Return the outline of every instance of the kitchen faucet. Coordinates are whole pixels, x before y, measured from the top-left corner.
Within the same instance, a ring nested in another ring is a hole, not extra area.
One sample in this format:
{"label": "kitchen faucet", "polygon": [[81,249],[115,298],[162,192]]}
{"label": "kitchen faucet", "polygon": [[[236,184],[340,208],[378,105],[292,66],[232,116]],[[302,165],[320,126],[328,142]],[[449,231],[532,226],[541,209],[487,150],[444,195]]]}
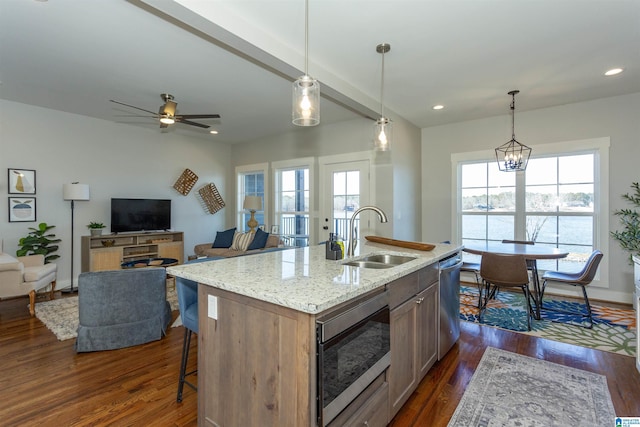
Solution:
{"label": "kitchen faucet", "polygon": [[380,208],[373,206],[363,206],[355,211],[350,220],[348,242],[348,247],[347,256],[353,256],[357,244],[357,240],[354,236],[354,221],[356,217],[363,211],[367,210],[371,210],[375,211],[378,215],[382,224],[388,222],[388,220],[386,215]]}

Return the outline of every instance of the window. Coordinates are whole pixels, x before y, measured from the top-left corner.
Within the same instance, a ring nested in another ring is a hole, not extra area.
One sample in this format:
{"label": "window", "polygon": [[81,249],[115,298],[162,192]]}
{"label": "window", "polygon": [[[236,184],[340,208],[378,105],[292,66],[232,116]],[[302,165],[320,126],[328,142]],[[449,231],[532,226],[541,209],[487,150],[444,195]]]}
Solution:
{"label": "window", "polygon": [[578,271],[595,248],[606,250],[608,239],[608,199],[605,191],[608,187],[608,138],[599,139],[553,144],[536,147],[524,173],[500,172],[492,152],[482,160],[469,158],[473,156],[480,157],[480,153],[453,155],[452,159],[457,167],[457,220],[453,234],[464,244],[510,239],[535,241],[536,245],[546,245],[568,251],[570,255],[566,259],[538,261],[539,270],[553,270]]}
{"label": "window", "polygon": [[279,232],[288,244],[298,246],[308,246],[310,237],[311,187],[310,178],[312,174],[313,158],[307,158],[273,163],[275,190],[275,203],[274,207],[275,215],[274,224],[279,226]]}
{"label": "window", "polygon": [[250,218],[250,212],[243,210],[243,204],[245,196],[258,196],[263,198],[263,211],[256,211],[255,218],[261,226],[266,224],[265,212],[268,212],[267,207],[268,200],[265,197],[265,191],[266,185],[265,178],[267,175],[267,170],[268,164],[263,164],[243,166],[236,168],[237,184],[237,205],[236,209],[237,215],[237,224],[238,230],[244,231],[248,231],[247,223]]}

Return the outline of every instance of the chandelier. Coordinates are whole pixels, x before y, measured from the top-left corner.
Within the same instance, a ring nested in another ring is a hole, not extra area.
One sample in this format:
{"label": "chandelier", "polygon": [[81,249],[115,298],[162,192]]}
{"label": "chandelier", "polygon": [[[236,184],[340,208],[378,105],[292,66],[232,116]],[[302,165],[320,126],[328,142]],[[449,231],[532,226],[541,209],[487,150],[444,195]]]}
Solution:
{"label": "chandelier", "polygon": [[515,95],[519,93],[519,90],[514,90],[507,93],[512,96],[511,110],[512,114],[512,139],[504,144],[495,149],[496,157],[499,168],[502,171],[512,172],[525,170],[531,153],[531,148],[519,142],[515,138]]}

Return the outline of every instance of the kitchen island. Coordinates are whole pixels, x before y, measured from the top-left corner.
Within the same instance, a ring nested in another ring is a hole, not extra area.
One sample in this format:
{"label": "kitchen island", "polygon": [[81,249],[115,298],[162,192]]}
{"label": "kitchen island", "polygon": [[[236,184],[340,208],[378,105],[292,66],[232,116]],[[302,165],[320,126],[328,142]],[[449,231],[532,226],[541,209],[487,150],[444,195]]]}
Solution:
{"label": "kitchen island", "polygon": [[[322,245],[228,259],[169,267],[167,273],[199,282],[199,304],[198,369],[199,426],[317,426],[319,417],[316,399],[318,395],[316,321],[334,313],[343,311],[388,289],[392,290],[389,298],[394,318],[394,307],[422,292],[429,296],[423,307],[429,307],[429,316],[402,308],[403,319],[413,322],[424,317],[430,331],[423,347],[433,353],[437,345],[437,285],[437,261],[459,251],[459,247],[441,243],[428,253],[363,241],[359,242],[353,260],[372,254],[392,254],[416,258],[393,268],[373,269],[343,265],[347,260],[330,261],[325,259],[325,249]],[[361,395],[333,424],[344,424],[344,417],[357,417],[362,408],[370,407],[379,425],[385,425],[410,393],[408,387],[389,385],[386,372],[372,384],[376,387]],[[391,370],[398,370],[401,364],[394,365],[394,346],[401,342],[418,347],[419,333],[414,336],[391,337]],[[416,386],[419,378],[407,368],[398,373],[397,378],[406,377]],[[422,295],[410,308],[424,301]],[[397,357],[404,356],[403,351],[395,351]],[[429,357],[429,366],[435,362],[435,357]],[[417,363],[409,361],[412,371]],[[397,320],[396,325],[410,325]]]}

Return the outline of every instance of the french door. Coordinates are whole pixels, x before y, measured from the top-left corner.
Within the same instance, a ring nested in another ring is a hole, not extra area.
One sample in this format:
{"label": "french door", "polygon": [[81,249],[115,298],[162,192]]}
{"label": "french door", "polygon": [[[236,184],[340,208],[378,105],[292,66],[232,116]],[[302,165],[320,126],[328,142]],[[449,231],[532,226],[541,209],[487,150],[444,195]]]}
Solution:
{"label": "french door", "polygon": [[[370,163],[369,159],[363,160],[342,161],[332,158],[320,158],[320,185],[321,189],[319,199],[320,212],[318,236],[320,241],[325,241],[329,239],[329,233],[335,233],[343,239],[348,241],[349,222],[353,214],[358,208],[370,204]],[[368,212],[363,212],[362,217],[358,217],[354,225],[358,236],[369,227]]]}

